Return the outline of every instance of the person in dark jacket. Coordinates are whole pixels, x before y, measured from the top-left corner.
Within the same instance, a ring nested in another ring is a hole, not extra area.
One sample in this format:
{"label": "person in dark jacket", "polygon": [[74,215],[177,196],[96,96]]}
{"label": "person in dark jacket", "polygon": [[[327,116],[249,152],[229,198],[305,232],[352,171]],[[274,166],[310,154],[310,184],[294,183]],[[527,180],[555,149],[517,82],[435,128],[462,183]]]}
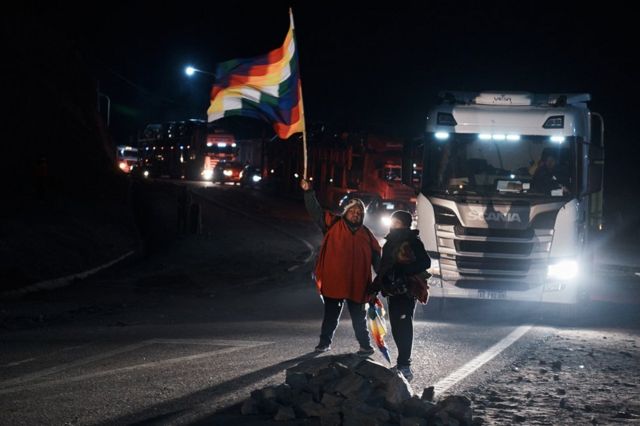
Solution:
{"label": "person in dark jacket", "polygon": [[371,283],[371,268],[380,258],[380,245],[367,227],[363,225],[364,213],[364,205],[360,200],[354,199],[347,203],[341,216],[334,215],[323,210],[316,199],[315,194],[306,180],[302,180],[301,186],[304,191],[305,204],[310,215],[323,231],[324,236],[315,269],[316,284],[324,302],[324,316],[322,324],[319,344],[314,348],[318,352],[324,352],[331,349],[331,344],[345,301],[349,309],[355,334],[360,346],[357,355],[368,356],[374,353],[366,323],[366,303],[368,299],[368,288]]}
{"label": "person in dark jacket", "polygon": [[376,278],[372,284],[371,291],[374,296],[379,290],[388,300],[389,315],[393,337],[398,349],[398,353],[396,370],[403,374],[408,381],[412,381],[411,358],[413,339],[413,318],[417,301],[425,304],[428,300],[427,270],[430,266],[430,260],[418,235],[420,231],[410,229],[412,220],[411,213],[404,211],[395,211],[391,217],[390,233],[386,236],[386,242],[383,247],[382,257]]}
{"label": "person in dark jacket", "polygon": [[557,163],[558,161],[555,154],[548,150],[544,150],[540,161],[531,181],[532,189],[537,192],[549,195],[553,190],[562,189],[563,194],[567,194],[568,190],[565,186],[560,183],[556,175],[557,173]]}

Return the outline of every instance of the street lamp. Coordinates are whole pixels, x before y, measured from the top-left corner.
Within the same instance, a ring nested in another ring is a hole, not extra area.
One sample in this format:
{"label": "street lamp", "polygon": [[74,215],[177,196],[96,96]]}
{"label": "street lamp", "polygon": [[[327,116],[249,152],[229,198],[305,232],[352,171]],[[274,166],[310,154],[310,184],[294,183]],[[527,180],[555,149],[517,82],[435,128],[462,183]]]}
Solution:
{"label": "street lamp", "polygon": [[194,75],[196,73],[209,74],[207,75],[215,76],[215,74],[210,72],[198,69],[192,66],[187,66],[185,69],[185,74],[190,77]]}

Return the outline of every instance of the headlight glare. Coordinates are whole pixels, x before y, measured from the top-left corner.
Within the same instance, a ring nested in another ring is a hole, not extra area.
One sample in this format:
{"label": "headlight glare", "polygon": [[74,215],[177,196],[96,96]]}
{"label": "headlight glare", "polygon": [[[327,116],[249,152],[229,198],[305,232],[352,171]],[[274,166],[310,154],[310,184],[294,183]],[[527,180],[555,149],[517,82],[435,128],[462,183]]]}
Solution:
{"label": "headlight glare", "polygon": [[566,280],[574,279],[578,274],[579,270],[577,261],[571,260],[566,260],[551,264],[548,266],[548,270],[547,277],[551,279]]}

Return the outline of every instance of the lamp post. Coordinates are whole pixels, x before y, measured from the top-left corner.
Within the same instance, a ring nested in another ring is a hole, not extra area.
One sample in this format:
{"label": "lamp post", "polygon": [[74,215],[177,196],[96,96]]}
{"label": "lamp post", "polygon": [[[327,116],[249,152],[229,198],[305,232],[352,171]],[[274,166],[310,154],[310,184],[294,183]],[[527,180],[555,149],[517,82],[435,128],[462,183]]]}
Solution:
{"label": "lamp post", "polygon": [[100,91],[100,85],[98,80],[97,87],[97,109],[100,114],[101,110],[101,104],[100,100],[101,98],[105,98],[107,102],[107,128],[111,127],[110,126],[110,119],[111,101],[110,97]]}

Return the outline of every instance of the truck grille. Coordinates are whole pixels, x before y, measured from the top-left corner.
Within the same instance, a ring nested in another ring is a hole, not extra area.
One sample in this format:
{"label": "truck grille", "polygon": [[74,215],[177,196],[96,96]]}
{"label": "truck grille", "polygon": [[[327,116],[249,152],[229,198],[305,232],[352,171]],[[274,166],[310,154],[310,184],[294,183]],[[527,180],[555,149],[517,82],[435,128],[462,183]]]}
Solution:
{"label": "truck grille", "polygon": [[520,238],[529,239],[533,238],[535,234],[534,229],[531,228],[523,230],[507,229],[481,228],[466,228],[460,225],[455,225],[454,230],[456,235],[467,236],[492,237],[505,238]]}
{"label": "truck grille", "polygon": [[531,260],[527,259],[511,259],[489,258],[476,258],[472,257],[456,256],[456,264],[459,269],[475,269],[497,271],[507,271],[520,272],[525,274],[529,271],[531,264]]}
{"label": "truck grille", "polygon": [[531,253],[533,247],[533,243],[518,243],[504,242],[482,241],[475,241],[455,240],[455,247],[458,252],[469,252],[492,253],[527,255]]}
{"label": "truck grille", "polygon": [[436,210],[436,232],[442,277],[448,281],[455,281],[457,286],[462,287],[472,282],[480,283],[484,286],[499,282],[508,289],[517,290],[530,288],[522,283],[538,281],[546,274],[546,265],[553,235],[552,229],[539,229],[533,225],[526,229],[484,228],[463,227],[452,210],[439,206]]}

